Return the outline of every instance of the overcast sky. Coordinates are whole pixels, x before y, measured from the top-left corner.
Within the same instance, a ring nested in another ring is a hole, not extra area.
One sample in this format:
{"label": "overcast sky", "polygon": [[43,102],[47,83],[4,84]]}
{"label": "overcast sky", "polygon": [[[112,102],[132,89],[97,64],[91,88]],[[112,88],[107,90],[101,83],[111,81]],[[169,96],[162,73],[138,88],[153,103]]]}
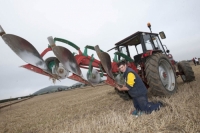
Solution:
{"label": "overcast sky", "polygon": [[[149,31],[146,25],[150,21],[152,25],[152,31],[156,33],[163,31],[165,32],[167,38],[161,41],[168,47],[175,60],[181,61],[179,60],[191,59],[194,57],[200,57],[200,29],[200,7],[199,9],[200,1],[198,0],[159,0],[145,0],[141,1],[137,0],[83,0],[81,1],[75,0],[21,0],[2,0],[0,3],[0,24],[7,33],[14,34],[19,36],[27,40],[41,53],[48,45],[47,37],[50,36],[63,38],[75,43],[83,50],[85,45],[99,45],[101,49],[106,51],[114,46],[115,43],[136,32],[137,31]],[[0,38],[0,99],[28,95],[42,88],[53,84],[48,77],[40,75],[19,67],[27,63],[20,59]],[[57,81],[55,85],[71,85],[77,83],[69,79],[64,79],[66,80]],[[73,52],[76,52],[76,50],[64,44],[59,43],[58,45],[65,46]],[[54,56],[52,52],[44,56],[45,59],[50,56]],[[110,54],[113,59],[112,51]],[[96,52],[91,51],[91,54]]]}

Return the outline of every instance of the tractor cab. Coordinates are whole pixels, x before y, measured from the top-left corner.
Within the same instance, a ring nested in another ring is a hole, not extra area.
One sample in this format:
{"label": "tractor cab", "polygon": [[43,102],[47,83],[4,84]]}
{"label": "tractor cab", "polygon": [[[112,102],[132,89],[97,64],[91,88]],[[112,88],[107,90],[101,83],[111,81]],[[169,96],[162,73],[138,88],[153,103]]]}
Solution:
{"label": "tractor cab", "polygon": [[[115,47],[107,51],[114,49],[118,51],[114,53],[117,55],[118,55],[118,60],[125,59],[128,61],[132,61],[136,64],[138,64],[141,60],[141,59],[149,56],[156,52],[160,52],[161,53],[166,54],[166,52],[162,44],[158,35],[156,33],[144,32],[139,31],[135,33],[122,40],[115,44]],[[165,37],[164,32],[160,32],[160,36],[164,39]]]}

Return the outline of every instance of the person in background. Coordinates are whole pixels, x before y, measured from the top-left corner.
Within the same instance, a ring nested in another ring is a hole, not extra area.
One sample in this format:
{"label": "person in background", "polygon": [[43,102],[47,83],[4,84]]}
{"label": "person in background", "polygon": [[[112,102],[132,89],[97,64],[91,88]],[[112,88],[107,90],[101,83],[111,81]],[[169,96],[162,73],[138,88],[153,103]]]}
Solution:
{"label": "person in background", "polygon": [[122,87],[119,87],[117,84],[116,88],[120,91],[128,91],[129,94],[132,98],[135,109],[132,113],[133,115],[137,115],[137,116],[141,114],[142,111],[142,113],[146,113],[148,114],[152,112],[152,111],[156,111],[160,109],[161,105],[162,106],[164,105],[160,102],[156,103],[150,102],[148,102],[147,93],[147,89],[145,85],[140,77],[134,70],[127,66],[125,61],[122,61],[117,64],[120,71],[123,72],[123,75],[126,83],[127,84]]}
{"label": "person in background", "polygon": [[196,62],[194,58],[192,59],[195,66],[196,66]]}
{"label": "person in background", "polygon": [[194,59],[196,63],[196,65],[199,65],[199,61],[198,58],[194,57],[196,58]]}

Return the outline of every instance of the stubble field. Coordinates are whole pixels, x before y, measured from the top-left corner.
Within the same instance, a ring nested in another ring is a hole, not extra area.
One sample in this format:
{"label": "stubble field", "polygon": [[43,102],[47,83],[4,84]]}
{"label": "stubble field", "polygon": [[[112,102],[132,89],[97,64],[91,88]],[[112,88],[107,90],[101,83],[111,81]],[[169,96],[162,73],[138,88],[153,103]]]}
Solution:
{"label": "stubble field", "polygon": [[149,94],[149,101],[162,101],[168,105],[162,109],[149,115],[144,115],[137,117],[130,115],[130,111],[134,109],[133,106],[132,101],[124,101],[117,95],[112,87],[106,85],[104,86],[81,88],[73,90],[54,93],[35,97],[23,102],[1,109],[0,110],[0,133],[80,133],[134,133],[169,133],[173,132],[181,133],[179,132],[188,133],[200,133],[200,66],[192,66],[195,73],[196,80],[188,84],[183,82],[179,76],[178,81],[178,92],[168,98],[162,97],[153,97]]}

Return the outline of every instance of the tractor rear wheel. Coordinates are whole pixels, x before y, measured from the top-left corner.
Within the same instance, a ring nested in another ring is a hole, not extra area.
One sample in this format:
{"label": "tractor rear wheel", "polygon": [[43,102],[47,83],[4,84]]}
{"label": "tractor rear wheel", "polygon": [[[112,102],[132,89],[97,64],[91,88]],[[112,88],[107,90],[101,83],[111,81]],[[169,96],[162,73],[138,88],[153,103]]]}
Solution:
{"label": "tractor rear wheel", "polygon": [[190,82],[194,80],[195,80],[194,72],[193,72],[192,68],[189,63],[185,61],[182,61],[177,64],[177,65],[179,72],[183,73],[185,75],[180,75],[184,83],[185,82]]}
{"label": "tractor rear wheel", "polygon": [[172,66],[172,65],[166,55],[165,55],[161,53],[157,53],[148,57],[145,64],[145,69],[146,77],[148,82],[147,83],[150,87],[150,91],[153,95],[160,96],[168,96],[174,93],[177,89],[176,75]]}

